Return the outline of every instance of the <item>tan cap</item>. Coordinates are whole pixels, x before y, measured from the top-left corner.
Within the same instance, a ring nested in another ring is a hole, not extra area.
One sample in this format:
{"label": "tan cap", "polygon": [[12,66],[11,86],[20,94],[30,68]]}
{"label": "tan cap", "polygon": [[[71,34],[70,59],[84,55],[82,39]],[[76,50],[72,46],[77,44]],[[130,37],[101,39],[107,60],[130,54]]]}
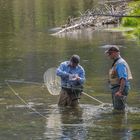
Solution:
{"label": "tan cap", "polygon": [[110,45],[112,46],[108,48],[105,52],[105,53],[114,52],[120,52],[119,47],[118,47],[115,45]]}

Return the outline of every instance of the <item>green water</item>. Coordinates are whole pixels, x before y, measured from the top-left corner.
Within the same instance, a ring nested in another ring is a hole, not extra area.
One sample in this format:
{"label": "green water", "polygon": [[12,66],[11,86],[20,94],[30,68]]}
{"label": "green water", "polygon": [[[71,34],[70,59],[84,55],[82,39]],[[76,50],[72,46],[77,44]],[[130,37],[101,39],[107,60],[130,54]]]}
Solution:
{"label": "green water", "polygon": [[[107,140],[111,139],[118,140],[138,140],[140,135],[140,102],[140,85],[139,87],[140,79],[140,69],[139,65],[140,61],[139,57],[140,51],[140,42],[133,39],[129,39],[124,36],[124,33],[116,32],[87,30],[83,30],[73,34],[69,34],[64,37],[59,37],[51,36],[50,33],[56,27],[58,27],[66,22],[68,16],[79,16],[79,12],[82,12],[95,6],[98,6],[97,1],[89,0],[36,0],[0,0],[0,140],[49,140],[70,140],[74,139],[87,140]],[[86,74],[85,92],[106,103],[110,103],[109,106],[102,107],[94,100],[82,95],[80,102],[80,107],[76,109],[68,108],[58,108],[56,104],[58,97],[50,95],[46,88],[43,85],[43,74],[48,68],[58,66],[60,62],[68,60],[72,54],[79,54],[81,58],[81,65],[85,68]],[[111,105],[111,97],[107,82],[108,69],[110,68],[111,62],[104,54],[105,49],[104,46],[108,44],[116,44],[121,46],[121,55],[126,59],[130,66],[133,75],[133,79],[131,83],[132,87],[128,99],[128,106],[125,114],[114,112]],[[5,82],[5,80],[16,80],[16,83],[12,82],[9,82],[11,88],[9,88]],[[40,84],[28,83],[30,82],[36,82]]]}

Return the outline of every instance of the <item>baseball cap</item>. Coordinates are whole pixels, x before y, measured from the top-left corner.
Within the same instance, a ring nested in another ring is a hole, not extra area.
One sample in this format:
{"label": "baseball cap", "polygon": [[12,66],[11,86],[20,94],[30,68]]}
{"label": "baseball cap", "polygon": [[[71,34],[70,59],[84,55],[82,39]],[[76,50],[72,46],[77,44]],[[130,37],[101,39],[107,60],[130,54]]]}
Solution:
{"label": "baseball cap", "polygon": [[120,52],[119,47],[118,47],[115,45],[110,45],[112,46],[108,48],[105,52],[105,53],[114,52]]}
{"label": "baseball cap", "polygon": [[77,55],[72,55],[71,59],[69,60],[73,63],[78,64],[80,61],[80,57]]}

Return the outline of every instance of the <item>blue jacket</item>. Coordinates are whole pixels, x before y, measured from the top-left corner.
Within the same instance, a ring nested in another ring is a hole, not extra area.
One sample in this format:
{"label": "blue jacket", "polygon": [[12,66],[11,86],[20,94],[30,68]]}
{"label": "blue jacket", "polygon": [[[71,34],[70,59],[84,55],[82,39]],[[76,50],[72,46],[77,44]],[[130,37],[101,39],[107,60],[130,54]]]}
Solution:
{"label": "blue jacket", "polygon": [[[57,76],[60,76],[61,78],[61,86],[64,87],[75,87],[81,85],[83,85],[85,80],[85,72],[82,66],[78,64],[76,67],[71,67],[70,65],[70,61],[65,61],[64,63],[63,61],[57,69],[56,72]],[[75,74],[79,76],[81,78],[78,80],[71,80],[70,77],[71,75],[75,75]]]}

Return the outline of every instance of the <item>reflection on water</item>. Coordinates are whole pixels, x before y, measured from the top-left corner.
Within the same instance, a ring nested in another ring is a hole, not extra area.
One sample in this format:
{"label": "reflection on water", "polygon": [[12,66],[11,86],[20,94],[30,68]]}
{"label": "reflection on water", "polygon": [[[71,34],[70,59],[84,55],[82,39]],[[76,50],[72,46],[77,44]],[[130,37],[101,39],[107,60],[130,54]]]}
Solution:
{"label": "reflection on water", "polygon": [[112,119],[114,122],[115,120],[118,126],[115,128],[115,126],[112,130],[112,135],[116,136],[117,133],[118,139],[122,139],[131,140],[132,138],[132,131],[131,133],[132,130],[130,126],[129,125],[128,120],[127,113],[121,113],[115,114],[114,112],[113,117],[113,119]]}
{"label": "reflection on water", "polygon": [[[139,129],[139,123],[136,125],[134,124],[140,121],[140,109],[136,107],[131,107],[127,106],[127,109],[125,113],[114,111],[111,104],[103,105],[94,105],[91,101],[87,103],[82,104],[82,100],[80,105],[76,108],[66,107],[59,107],[55,104],[53,104],[57,101],[53,99],[57,96],[53,96],[46,94],[46,89],[42,92],[39,85],[29,85],[25,84],[25,86],[18,84],[13,83],[15,84],[11,84],[12,89],[16,91],[21,98],[25,100],[30,106],[24,104],[14,96],[12,95],[11,90],[7,89],[1,101],[2,102],[7,102],[6,105],[1,106],[0,118],[2,119],[4,123],[0,122],[2,127],[12,122],[12,128],[10,128],[10,140],[15,139],[22,136],[23,139],[27,139],[32,137],[34,139],[45,139],[56,140],[54,139],[62,140],[81,139],[79,140],[96,139],[111,139],[116,140],[120,139],[129,140],[133,140],[133,138],[138,138],[139,134],[138,135]],[[3,129],[0,133],[0,138],[2,138]],[[13,98],[12,104],[10,99],[9,101],[8,97]],[[28,130],[29,134],[23,134]],[[7,139],[9,137],[6,135],[3,136]],[[40,132],[40,134],[34,132],[36,131]],[[32,107],[36,110],[31,110]],[[6,119],[8,121],[5,123]]]}
{"label": "reflection on water", "polygon": [[92,138],[99,139],[101,138],[106,139],[110,139],[119,140],[117,139],[131,140],[133,137],[133,131],[128,121],[128,112],[123,113],[119,112],[112,111],[112,107],[106,107],[102,108],[99,106],[95,106],[86,104],[81,104],[79,108],[69,108],[71,107],[63,108],[57,107],[57,105],[51,105],[51,109],[50,109],[48,117],[46,121],[46,130],[44,134],[44,137],[48,139],[81,139],[79,140],[94,139]]}
{"label": "reflection on water", "polygon": [[58,113],[59,110],[53,109],[55,110],[52,110],[48,116],[46,123],[45,130],[46,128],[44,135],[45,138],[56,139],[60,138],[62,134],[60,133],[62,133],[61,122],[61,114]]}
{"label": "reflection on water", "polygon": [[[0,0],[0,140],[31,140],[62,139],[66,140],[71,139],[96,140],[107,140],[111,139],[116,140],[120,139],[123,140],[135,140],[139,139],[140,129],[140,105],[139,101],[140,95],[139,93],[140,89],[139,83],[140,71],[139,63],[140,63],[139,55],[140,53],[139,42],[134,41],[123,36],[121,32],[96,31],[92,29],[83,30],[79,30],[69,34],[63,35],[59,37],[50,35],[50,33],[60,29],[58,28],[52,29],[53,27],[57,27],[65,23],[67,17],[71,15],[74,17],[79,16],[79,13],[97,6],[97,0],[61,0],[57,1],[43,0]],[[114,44],[122,46],[120,48],[122,56],[126,59],[130,66],[133,74],[132,89],[128,97],[128,107],[126,111],[127,114],[114,113],[112,110],[112,106],[99,106],[92,100],[83,95],[80,102],[81,103],[80,107],[76,109],[68,108],[58,108],[56,104],[57,100],[57,96],[50,95],[46,89],[42,88],[43,79],[43,75],[46,70],[51,67],[55,67],[65,60],[68,60],[72,54],[79,54],[81,58],[81,65],[85,68],[86,74],[86,78],[85,89],[92,89],[85,92],[96,97],[102,101],[110,103],[111,100],[107,85],[107,76],[109,67],[111,62],[106,59],[104,55],[104,50],[107,44]],[[10,85],[27,104],[26,105],[18,98],[13,93],[7,86],[4,80],[9,80]],[[32,108],[36,110],[31,110]]]}
{"label": "reflection on water", "polygon": [[93,33],[94,35],[94,29],[90,28],[89,29],[85,29],[79,30],[81,29],[77,30],[73,30],[68,32],[64,32],[56,35],[57,34],[51,34],[54,36],[61,38],[67,38],[76,40],[81,39],[85,38],[83,39],[87,40],[91,40],[92,38]]}
{"label": "reflection on water", "polygon": [[76,109],[70,108],[61,108],[55,107],[50,113],[46,122],[46,132],[44,133],[45,137],[45,138],[60,139],[77,139],[84,140],[86,137],[86,125],[83,121],[82,114],[82,108],[74,108]]}

